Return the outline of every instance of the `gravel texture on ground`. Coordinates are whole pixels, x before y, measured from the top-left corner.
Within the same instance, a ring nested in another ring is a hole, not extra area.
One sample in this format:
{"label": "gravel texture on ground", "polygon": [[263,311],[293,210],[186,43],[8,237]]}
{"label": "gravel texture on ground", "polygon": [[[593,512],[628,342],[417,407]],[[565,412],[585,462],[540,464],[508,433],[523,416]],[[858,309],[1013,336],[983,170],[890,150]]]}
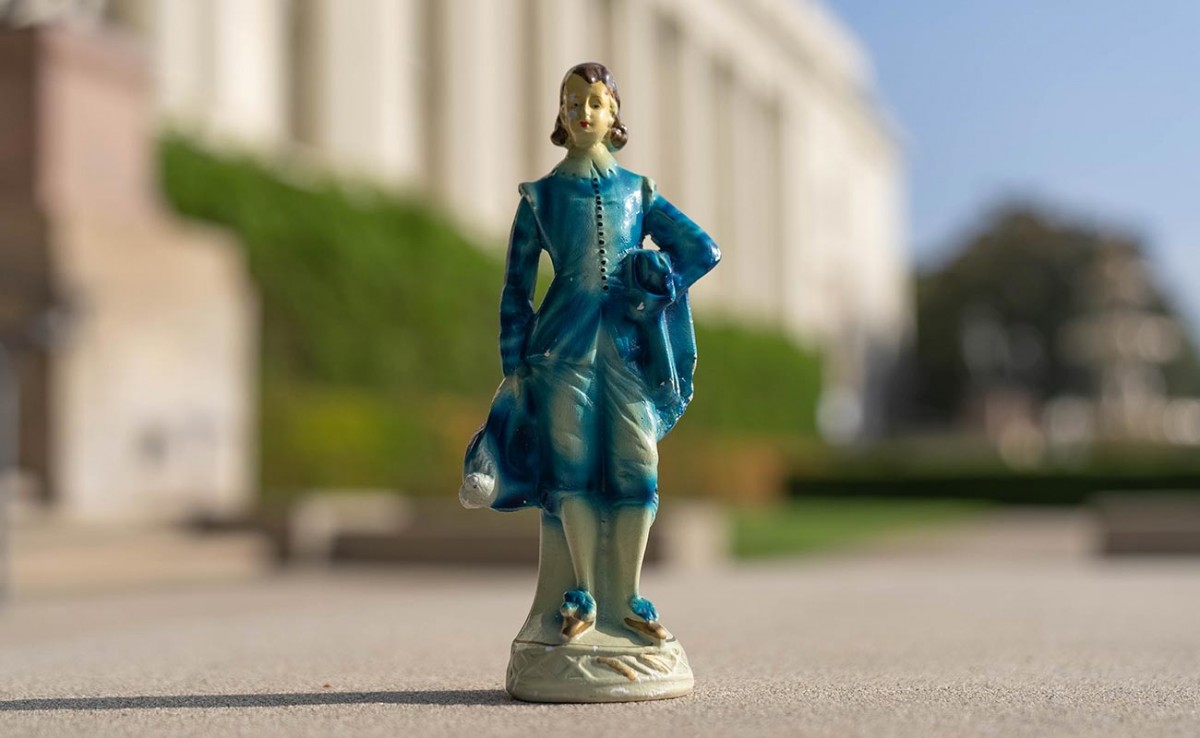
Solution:
{"label": "gravel texture on ground", "polygon": [[420,569],[293,574],[255,582],[16,602],[0,612],[0,732],[1,736],[513,736],[672,735],[903,736],[1200,736],[1200,560],[1113,561],[1078,557],[989,557],[884,549],[867,554],[771,563],[696,573],[649,572],[644,587],[689,653],[698,687],[688,698],[652,703],[596,705],[531,705],[512,701],[501,691],[509,644],[524,617],[534,585],[533,571]]}

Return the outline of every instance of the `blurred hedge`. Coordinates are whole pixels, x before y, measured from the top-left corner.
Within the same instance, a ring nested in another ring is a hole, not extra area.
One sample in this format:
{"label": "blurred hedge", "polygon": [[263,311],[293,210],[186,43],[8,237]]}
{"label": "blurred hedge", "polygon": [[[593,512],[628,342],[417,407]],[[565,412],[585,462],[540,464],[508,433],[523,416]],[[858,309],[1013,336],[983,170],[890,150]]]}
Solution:
{"label": "blurred hedge", "polygon": [[[267,491],[286,492],[313,486],[379,486],[428,495],[456,490],[462,451],[473,427],[481,422],[500,376],[496,339],[503,266],[501,249],[487,251],[470,242],[449,219],[419,199],[331,180],[298,182],[249,157],[215,154],[180,136],[169,135],[160,144],[161,183],[171,205],[183,215],[222,225],[238,235],[262,304],[262,485]],[[701,357],[697,371],[697,398],[684,424],[691,439],[730,435],[793,439],[811,435],[820,380],[818,360],[775,332],[701,323],[697,328]]]}
{"label": "blurred hedge", "polygon": [[1190,448],[1157,444],[1120,443],[1051,450],[1037,468],[1014,468],[1003,460],[993,445],[980,437],[962,436],[911,437],[880,443],[869,449],[807,449],[803,464],[794,464],[786,486],[794,499],[809,498],[984,501],[993,503],[1028,505],[1077,505],[1105,492],[1182,491],[1200,495],[1200,458]]}

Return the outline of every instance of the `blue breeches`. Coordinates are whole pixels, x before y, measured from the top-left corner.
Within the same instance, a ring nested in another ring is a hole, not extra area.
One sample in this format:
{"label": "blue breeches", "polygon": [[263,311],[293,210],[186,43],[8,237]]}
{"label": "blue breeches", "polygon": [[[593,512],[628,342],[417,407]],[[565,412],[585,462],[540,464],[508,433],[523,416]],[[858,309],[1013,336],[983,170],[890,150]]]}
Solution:
{"label": "blue breeches", "polygon": [[605,506],[646,505],[657,509],[657,417],[641,376],[622,359],[606,331],[600,331],[595,358],[591,365],[570,364],[533,357],[528,361],[545,458],[541,489],[542,509],[557,515],[564,496],[581,494]]}

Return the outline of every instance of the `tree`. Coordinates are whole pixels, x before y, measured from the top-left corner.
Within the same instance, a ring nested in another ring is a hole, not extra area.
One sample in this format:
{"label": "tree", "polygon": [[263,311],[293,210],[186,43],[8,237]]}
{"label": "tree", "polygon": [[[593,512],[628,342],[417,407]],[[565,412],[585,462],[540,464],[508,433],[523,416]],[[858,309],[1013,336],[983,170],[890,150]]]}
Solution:
{"label": "tree", "polygon": [[[1072,351],[1067,332],[1097,310],[1095,279],[1105,253],[1130,253],[1140,263],[1144,248],[1134,236],[1060,217],[1043,207],[1010,203],[995,210],[976,231],[968,235],[948,263],[917,277],[916,412],[921,421],[951,423],[963,417],[972,396],[991,389],[1020,388],[1038,402],[1060,395],[1096,396],[1097,372]],[[1170,394],[1193,394],[1200,389],[1200,367],[1194,346],[1180,329],[1180,351],[1161,368]],[[1175,312],[1162,291],[1150,283],[1144,310],[1173,319]]]}

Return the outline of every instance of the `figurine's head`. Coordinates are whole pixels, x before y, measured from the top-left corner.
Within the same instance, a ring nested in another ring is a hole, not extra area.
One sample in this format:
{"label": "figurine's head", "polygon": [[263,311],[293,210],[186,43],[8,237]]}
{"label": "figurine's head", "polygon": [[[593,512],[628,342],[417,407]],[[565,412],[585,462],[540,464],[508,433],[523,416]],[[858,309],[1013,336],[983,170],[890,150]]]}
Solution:
{"label": "figurine's head", "polygon": [[585,63],[573,67],[565,76],[560,89],[560,106],[551,139],[554,144],[571,148],[589,148],[603,141],[610,151],[620,150],[628,141],[628,133],[619,116],[620,100],[616,83],[611,73],[604,65],[597,63]]}

